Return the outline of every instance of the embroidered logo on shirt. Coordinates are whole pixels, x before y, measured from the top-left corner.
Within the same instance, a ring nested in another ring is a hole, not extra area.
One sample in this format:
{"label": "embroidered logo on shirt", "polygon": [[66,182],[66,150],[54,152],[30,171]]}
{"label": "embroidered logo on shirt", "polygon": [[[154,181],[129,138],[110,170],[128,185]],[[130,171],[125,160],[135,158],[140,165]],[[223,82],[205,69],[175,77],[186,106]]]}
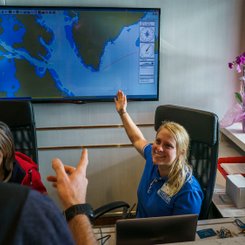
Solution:
{"label": "embroidered logo on shirt", "polygon": [[168,185],[165,184],[167,183],[163,184],[161,188],[157,191],[157,194],[168,204],[170,203],[171,199],[171,197],[166,193],[168,189]]}

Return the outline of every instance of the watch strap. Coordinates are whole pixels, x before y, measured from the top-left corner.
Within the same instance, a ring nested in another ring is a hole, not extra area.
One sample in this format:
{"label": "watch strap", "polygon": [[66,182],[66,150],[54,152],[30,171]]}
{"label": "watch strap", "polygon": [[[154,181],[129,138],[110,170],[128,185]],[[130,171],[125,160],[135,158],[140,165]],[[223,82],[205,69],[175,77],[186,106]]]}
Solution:
{"label": "watch strap", "polygon": [[91,205],[87,203],[83,203],[85,204],[77,204],[70,207],[63,211],[63,213],[65,217],[67,222],[71,220],[74,217],[79,214],[83,214],[87,216],[90,220],[92,220],[94,216],[93,209]]}

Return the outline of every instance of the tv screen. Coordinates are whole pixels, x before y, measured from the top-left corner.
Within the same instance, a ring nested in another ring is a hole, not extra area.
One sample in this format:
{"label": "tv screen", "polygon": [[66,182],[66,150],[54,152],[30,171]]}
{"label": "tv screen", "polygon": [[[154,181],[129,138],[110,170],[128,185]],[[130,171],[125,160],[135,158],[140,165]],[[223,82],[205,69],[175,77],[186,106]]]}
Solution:
{"label": "tv screen", "polygon": [[84,7],[36,7],[0,6],[0,99],[27,99],[35,102],[70,101],[112,101],[119,89],[123,90],[131,100],[158,100],[159,76],[159,54],[160,8],[106,8]]}

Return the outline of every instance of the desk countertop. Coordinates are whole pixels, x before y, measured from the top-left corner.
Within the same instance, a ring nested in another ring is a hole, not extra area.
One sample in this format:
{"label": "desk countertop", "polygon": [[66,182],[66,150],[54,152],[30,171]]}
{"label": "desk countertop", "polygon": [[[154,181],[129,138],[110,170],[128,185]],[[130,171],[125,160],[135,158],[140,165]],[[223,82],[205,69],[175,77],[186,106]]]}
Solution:
{"label": "desk countertop", "polygon": [[[198,235],[196,235],[196,237],[195,241],[191,242],[171,243],[172,244],[178,244],[182,245],[187,244],[199,244],[218,245],[216,244],[228,245],[235,244],[240,245],[245,244],[245,236],[241,234],[240,235],[241,230],[234,222],[234,218],[223,218],[219,219],[215,219],[203,220],[198,221],[198,223],[197,230],[208,229],[206,228],[211,228],[216,232],[222,228],[222,227],[230,230],[233,237],[231,238],[226,238],[222,239],[217,236],[215,236],[203,239],[200,239]],[[116,245],[116,240],[115,227],[113,226],[107,226],[109,227],[97,228],[97,226],[94,230],[97,239],[108,235],[111,237],[103,244],[108,245]],[[245,217],[240,217],[241,221],[245,222]]]}

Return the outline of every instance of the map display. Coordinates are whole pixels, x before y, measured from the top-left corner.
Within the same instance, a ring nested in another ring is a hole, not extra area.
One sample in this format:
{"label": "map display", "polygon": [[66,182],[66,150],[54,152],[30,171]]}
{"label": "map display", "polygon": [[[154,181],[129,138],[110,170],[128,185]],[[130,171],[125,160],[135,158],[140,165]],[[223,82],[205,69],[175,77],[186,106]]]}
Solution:
{"label": "map display", "polygon": [[159,49],[159,27],[160,15],[159,10],[151,9],[67,8],[30,8],[0,7],[0,99],[23,99],[42,100],[79,99],[83,100],[112,99],[120,88],[132,99],[158,99]]}

